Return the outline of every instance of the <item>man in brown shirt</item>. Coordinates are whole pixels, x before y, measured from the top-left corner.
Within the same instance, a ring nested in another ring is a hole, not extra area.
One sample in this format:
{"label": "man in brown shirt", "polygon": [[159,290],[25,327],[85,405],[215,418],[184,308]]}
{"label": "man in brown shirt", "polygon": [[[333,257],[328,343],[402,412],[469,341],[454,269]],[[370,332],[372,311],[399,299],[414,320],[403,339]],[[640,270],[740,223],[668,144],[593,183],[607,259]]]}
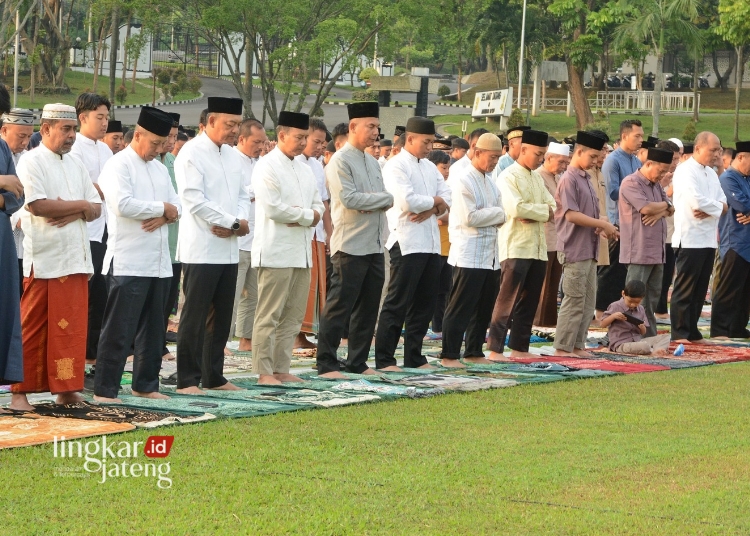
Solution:
{"label": "man in brown shirt", "polygon": [[640,280],[646,285],[647,290],[643,304],[648,320],[646,335],[651,337],[656,335],[656,324],[654,313],[661,291],[665,258],[665,247],[667,231],[666,217],[672,215],[674,210],[659,182],[669,170],[673,157],[673,152],[661,149],[649,148],[646,161],[642,168],[624,179],[621,185],[618,206],[620,217],[620,263],[628,265],[627,281]]}
{"label": "man in brown shirt", "polygon": [[555,197],[556,207],[555,213],[558,259],[563,267],[563,296],[555,338],[555,355],[593,357],[584,348],[589,325],[594,315],[596,296],[597,255],[599,247],[599,235],[603,233],[608,237],[617,238],[617,229],[611,224],[599,218],[599,199],[591,184],[590,177],[586,171],[593,166],[600,153],[605,142],[604,138],[579,130],[570,165],[559,181]]}
{"label": "man in brown shirt", "polygon": [[[554,219],[545,223],[545,235],[548,259],[546,273],[541,297],[534,321],[534,326],[549,327],[556,326],[558,317],[557,306],[558,289],[562,273],[562,267],[557,258],[557,238]],[[544,180],[545,187],[554,198],[559,177],[566,169],[570,161],[570,145],[551,142],[546,153],[544,163],[537,170]]]}

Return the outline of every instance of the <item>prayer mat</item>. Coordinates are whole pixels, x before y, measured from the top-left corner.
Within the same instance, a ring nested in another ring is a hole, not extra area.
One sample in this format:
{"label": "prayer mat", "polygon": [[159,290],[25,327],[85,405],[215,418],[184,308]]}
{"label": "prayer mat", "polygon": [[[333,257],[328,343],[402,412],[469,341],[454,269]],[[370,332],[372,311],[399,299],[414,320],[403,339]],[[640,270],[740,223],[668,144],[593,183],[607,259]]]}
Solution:
{"label": "prayer mat", "polygon": [[[345,392],[322,391],[310,389],[286,390],[276,389],[272,386],[258,386],[253,389],[238,391],[212,391],[208,397],[227,400],[260,401],[269,401],[278,402],[310,408],[314,406],[325,407],[333,407],[367,402],[380,401],[382,397],[372,394],[360,394]],[[175,394],[175,397],[190,396],[186,395]]]}
{"label": "prayer mat", "polygon": [[15,416],[0,416],[0,449],[36,445],[53,442],[55,437],[59,439],[63,437],[68,440],[130,431],[135,429],[135,425],[128,423],[106,422],[90,420],[48,417],[31,414],[23,414]]}
{"label": "prayer mat", "polygon": [[[647,372],[653,372],[665,370],[669,370],[669,367],[664,366],[630,363],[619,362],[602,359],[591,359],[547,356],[543,360],[553,363],[558,363],[570,367],[581,369],[587,369],[602,370],[627,374]],[[537,358],[513,358],[513,362],[529,364],[541,361]]]}
{"label": "prayer mat", "polygon": [[423,387],[438,387],[450,391],[473,391],[497,388],[511,387],[520,384],[517,381],[508,379],[499,379],[483,378],[475,376],[465,376],[435,373],[426,375],[416,375],[402,379],[398,383],[404,385],[409,385]]}
{"label": "prayer mat", "polygon": [[[726,345],[708,344],[697,344],[689,343],[684,345],[684,354],[676,357],[681,360],[690,361],[710,361],[714,363],[726,363],[744,361],[750,360],[750,348],[742,347],[734,347]],[[674,343],[670,343],[670,352],[673,354],[678,345]]]}
{"label": "prayer mat", "polygon": [[150,399],[121,395],[120,396],[124,403],[116,406],[133,407],[143,409],[171,412],[186,411],[203,411],[220,418],[224,417],[228,418],[247,417],[266,415],[286,411],[297,411],[301,407],[293,405],[269,401],[252,400],[222,399],[209,396],[198,395],[192,396],[188,395],[172,396],[168,399]]}
{"label": "prayer mat", "polygon": [[710,361],[692,361],[684,360],[679,357],[661,356],[650,356],[626,354],[620,354],[609,351],[601,351],[599,352],[593,352],[598,358],[602,358],[614,361],[645,364],[669,367],[671,369],[678,369],[691,368],[715,364]]}
{"label": "prayer mat", "polygon": [[578,369],[558,363],[536,361],[525,365],[520,365],[515,363],[509,364],[500,363],[496,364],[470,364],[466,370],[469,373],[480,372],[493,372],[497,371],[518,376],[519,380],[525,376],[543,376],[546,374],[551,374],[555,376],[559,376],[563,379],[572,379],[611,376],[618,375],[618,372],[598,369]]}
{"label": "prayer mat", "polygon": [[110,422],[124,422],[131,423],[139,427],[148,423],[153,423],[157,426],[168,424],[175,424],[210,420],[213,416],[206,417],[207,413],[200,411],[187,411],[169,412],[146,410],[136,407],[130,407],[121,405],[99,404],[92,404],[85,402],[61,405],[53,403],[34,404],[35,413],[46,417],[69,418]]}

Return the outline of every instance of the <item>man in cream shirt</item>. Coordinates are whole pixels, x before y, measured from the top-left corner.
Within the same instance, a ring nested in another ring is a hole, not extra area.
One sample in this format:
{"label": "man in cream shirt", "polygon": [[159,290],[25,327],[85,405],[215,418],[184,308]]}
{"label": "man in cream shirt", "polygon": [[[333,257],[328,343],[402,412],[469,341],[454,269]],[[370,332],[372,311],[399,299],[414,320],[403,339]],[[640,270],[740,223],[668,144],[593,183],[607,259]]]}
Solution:
{"label": "man in cream shirt", "polygon": [[183,210],[178,241],[177,260],[183,264],[183,289],[185,297],[177,343],[177,393],[202,394],[199,384],[208,389],[238,389],[223,376],[224,350],[230,332],[239,258],[238,237],[248,235],[249,197],[243,186],[243,170],[241,156],[232,146],[236,143],[242,118],[242,100],[235,98],[209,97],[207,123],[204,133],[184,145],[174,163],[176,180]]}
{"label": "man in cream shirt", "polygon": [[300,330],[305,313],[312,265],[312,241],[314,229],[322,217],[324,207],[311,168],[295,158],[306,148],[310,117],[305,113],[281,112],[277,129],[278,141],[277,147],[261,159],[255,167],[252,182],[256,197],[256,224],[251,263],[258,271],[258,298],[253,337],[253,371],[259,374],[258,384],[271,385],[289,381],[302,381],[289,372],[294,339]]}
{"label": "man in cream shirt", "polygon": [[159,374],[165,340],[164,313],[172,275],[168,225],[179,218],[181,207],[166,167],[156,159],[166,142],[173,123],[172,117],[156,108],[142,107],[135,131],[133,142],[106,163],[99,178],[99,183],[109,207],[109,235],[103,270],[108,279],[108,296],[99,344],[95,378],[94,399],[100,402],[121,402],[117,397],[125,364],[135,340],[132,390],[133,395],[148,398],[168,398],[159,393]]}

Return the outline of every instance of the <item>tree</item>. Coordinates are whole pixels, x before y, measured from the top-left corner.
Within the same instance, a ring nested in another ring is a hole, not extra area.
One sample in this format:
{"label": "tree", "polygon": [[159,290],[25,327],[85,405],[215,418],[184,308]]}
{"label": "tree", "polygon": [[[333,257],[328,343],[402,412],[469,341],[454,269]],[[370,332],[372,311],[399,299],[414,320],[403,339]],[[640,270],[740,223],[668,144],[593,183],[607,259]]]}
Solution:
{"label": "tree", "polygon": [[640,40],[649,44],[657,59],[657,70],[654,84],[652,116],[653,120],[652,135],[658,137],[662,86],[664,81],[663,72],[663,60],[669,34],[691,47],[698,48],[702,45],[702,37],[696,25],[693,21],[697,19],[699,0],[640,0],[630,6],[630,12],[623,23],[618,27],[616,34],[618,43],[628,39]]}
{"label": "tree", "polygon": [[737,56],[737,81],[735,95],[735,109],[734,142],[739,141],[739,123],[740,101],[743,77],[748,48],[750,44],[750,3],[746,0],[721,0],[719,5],[720,25],[714,28],[715,32],[734,46]]}

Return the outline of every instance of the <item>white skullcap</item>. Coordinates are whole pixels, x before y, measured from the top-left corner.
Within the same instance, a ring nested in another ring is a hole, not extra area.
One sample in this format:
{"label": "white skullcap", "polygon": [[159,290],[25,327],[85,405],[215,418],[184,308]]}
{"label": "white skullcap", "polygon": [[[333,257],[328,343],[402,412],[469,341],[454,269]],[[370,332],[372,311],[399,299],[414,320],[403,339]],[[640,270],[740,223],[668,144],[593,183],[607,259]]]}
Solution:
{"label": "white skullcap", "polygon": [[0,117],[0,121],[4,124],[29,125],[34,125],[34,114],[30,110],[19,108],[12,108],[9,112],[4,114]]}
{"label": "white skullcap", "polygon": [[676,138],[671,138],[667,141],[670,141],[674,143],[681,149],[685,148],[684,147],[683,142],[680,140]]}
{"label": "white skullcap", "polygon": [[475,147],[481,150],[502,151],[502,142],[499,137],[493,134],[489,133],[483,133],[479,138],[477,142]]}
{"label": "white skullcap", "polygon": [[555,142],[551,142],[548,148],[547,153],[565,156],[570,156],[570,146],[566,144],[557,143]]}
{"label": "white skullcap", "polygon": [[41,118],[43,119],[60,120],[77,120],[77,116],[75,108],[72,106],[66,105],[59,103],[49,104],[44,106]]}

